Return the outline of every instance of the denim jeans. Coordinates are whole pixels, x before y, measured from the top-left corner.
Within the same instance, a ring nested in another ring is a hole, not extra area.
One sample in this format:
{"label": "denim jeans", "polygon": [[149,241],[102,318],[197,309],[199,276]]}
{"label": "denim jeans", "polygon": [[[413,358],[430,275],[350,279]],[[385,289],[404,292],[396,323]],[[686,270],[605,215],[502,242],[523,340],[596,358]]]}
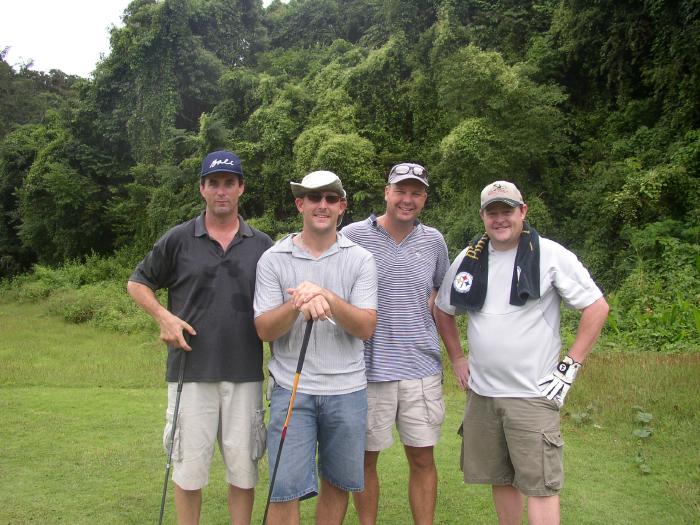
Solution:
{"label": "denim jeans", "polygon": [[[291,417],[286,434],[271,500],[279,502],[312,497],[318,494],[318,481],[316,471],[316,456],[318,451],[318,472],[327,482],[345,491],[360,491],[364,489],[364,458],[367,412],[367,397],[366,388],[352,393],[335,395],[310,395],[297,392]],[[267,439],[269,468],[271,479],[280,441],[281,432],[286,416],[291,392],[276,384],[272,393]]]}

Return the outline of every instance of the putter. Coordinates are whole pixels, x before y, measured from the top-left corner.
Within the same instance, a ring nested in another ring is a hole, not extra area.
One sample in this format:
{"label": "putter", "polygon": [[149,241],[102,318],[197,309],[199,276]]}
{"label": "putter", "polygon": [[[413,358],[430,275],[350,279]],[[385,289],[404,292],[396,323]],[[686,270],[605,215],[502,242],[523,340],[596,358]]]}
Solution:
{"label": "putter", "polygon": [[172,426],[169,440],[168,455],[166,466],[164,483],[160,508],[159,525],[162,525],[166,498],[169,474],[171,466],[171,462],[178,414],[181,394],[183,385],[184,373],[186,362],[187,352],[183,349],[181,353],[179,368],[177,391],[174,410]]}
{"label": "putter", "polygon": [[267,517],[274,485],[288,426],[291,418],[299,379],[304,362],[306,352],[313,324],[313,319],[309,319],[307,322],[299,357],[286,417],[282,430],[278,449],[274,466],[263,519],[263,525],[267,523]]}

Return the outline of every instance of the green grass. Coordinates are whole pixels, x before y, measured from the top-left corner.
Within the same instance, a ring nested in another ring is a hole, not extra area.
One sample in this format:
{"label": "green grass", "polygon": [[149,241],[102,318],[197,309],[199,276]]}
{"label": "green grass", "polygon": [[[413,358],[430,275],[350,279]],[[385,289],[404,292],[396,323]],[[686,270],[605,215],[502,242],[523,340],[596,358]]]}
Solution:
{"label": "green grass", "polygon": [[[139,524],[157,522],[165,463],[161,442],[166,394],[163,381],[164,353],[153,332],[131,335],[102,331],[92,326],[70,324],[48,313],[45,303],[15,304],[0,299],[0,480],[0,524]],[[700,353],[663,355],[644,353],[598,353],[587,361],[563,411],[563,431],[566,442],[566,485],[562,495],[562,515],[564,524],[688,524],[700,522]],[[435,453],[440,477],[436,524],[496,524],[488,487],[463,485],[459,468],[459,439],[456,434],[465,400],[449,377],[446,382],[447,418]],[[399,442],[380,456],[379,467],[382,491],[378,521],[383,524],[411,523],[406,493],[407,469]],[[202,524],[227,524],[226,491],[221,460],[217,453],[204,497]],[[267,459],[260,462],[261,475],[252,521],[260,523],[267,490]],[[635,439],[637,405],[653,415],[651,438]],[[315,500],[302,503],[302,523],[313,523]],[[174,523],[171,481],[165,522]],[[652,471],[643,475],[634,459],[641,453]],[[358,523],[351,503],[346,524]]]}

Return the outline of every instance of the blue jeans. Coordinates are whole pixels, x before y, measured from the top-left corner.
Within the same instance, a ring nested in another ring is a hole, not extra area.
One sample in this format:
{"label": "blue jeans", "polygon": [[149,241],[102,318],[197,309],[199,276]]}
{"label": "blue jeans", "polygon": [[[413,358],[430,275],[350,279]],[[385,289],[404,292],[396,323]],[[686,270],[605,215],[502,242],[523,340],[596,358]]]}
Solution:
{"label": "blue jeans", "polygon": [[[280,502],[309,498],[318,494],[318,481],[316,471],[317,443],[318,447],[318,471],[320,476],[335,487],[347,491],[362,491],[364,487],[364,457],[367,411],[367,399],[366,388],[352,393],[326,396],[304,394],[297,391],[292,414],[285,437],[271,501]],[[273,391],[270,406],[270,421],[267,435],[269,470],[271,480],[280,442],[281,433],[286,417],[291,391],[283,388],[276,384]]]}

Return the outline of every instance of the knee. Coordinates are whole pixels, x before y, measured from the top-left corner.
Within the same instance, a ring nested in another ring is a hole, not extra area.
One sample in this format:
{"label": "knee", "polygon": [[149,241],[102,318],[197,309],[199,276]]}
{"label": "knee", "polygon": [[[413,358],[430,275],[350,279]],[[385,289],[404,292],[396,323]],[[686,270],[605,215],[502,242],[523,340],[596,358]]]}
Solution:
{"label": "knee", "polygon": [[408,460],[409,466],[412,470],[423,471],[431,471],[435,469],[433,451],[433,447],[406,447],[406,455]]}

